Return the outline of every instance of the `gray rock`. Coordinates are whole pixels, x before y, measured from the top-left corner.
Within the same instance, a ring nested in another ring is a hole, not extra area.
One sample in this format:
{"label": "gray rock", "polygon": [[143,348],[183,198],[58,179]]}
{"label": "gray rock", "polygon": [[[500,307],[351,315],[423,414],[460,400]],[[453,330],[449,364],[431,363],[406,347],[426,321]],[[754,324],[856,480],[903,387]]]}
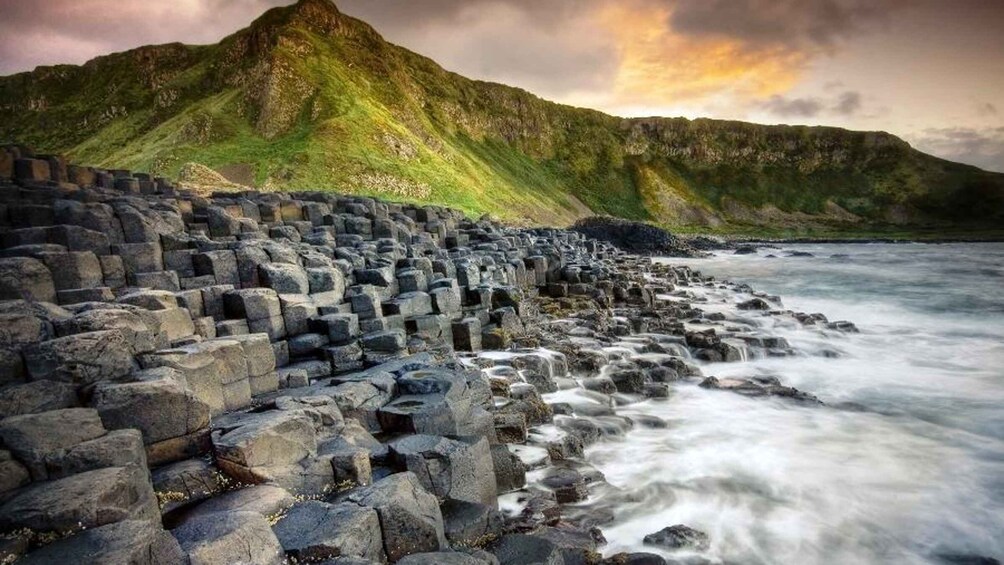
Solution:
{"label": "gray rock", "polygon": [[32,414],[79,406],[79,402],[76,392],[76,387],[70,384],[53,381],[43,380],[10,386],[0,390],[0,419],[27,414]]}
{"label": "gray rock", "polygon": [[673,526],[667,527],[657,532],[645,536],[643,540],[643,544],[657,546],[669,549],[691,549],[697,551],[705,551],[710,548],[710,537],[705,533],[682,524],[678,524]]}
{"label": "gray rock", "polygon": [[453,547],[479,547],[484,545],[486,541],[493,539],[502,532],[504,525],[504,519],[500,512],[492,506],[471,502],[450,499],[444,502],[441,506],[444,522],[445,535]]}
{"label": "gray rock", "polygon": [[141,434],[136,430],[115,430],[101,437],[78,444],[64,451],[48,458],[46,463],[48,475],[50,479],[68,476],[87,471],[108,467],[124,467],[131,466],[146,470],[147,462]]}
{"label": "gray rock", "polygon": [[44,302],[56,303],[56,291],[52,275],[47,267],[39,260],[26,257],[15,257],[11,258],[0,258],[0,300],[14,300],[21,299]]}
{"label": "gray rock", "polygon": [[126,520],[119,522],[96,527],[56,541],[30,553],[18,561],[19,564],[34,565],[63,565],[69,563],[147,565],[178,564],[186,562],[186,557],[176,539],[154,522],[141,520]]}
{"label": "gray rock", "polygon": [[280,294],[309,294],[310,290],[308,275],[303,269],[297,265],[282,263],[259,264],[259,275],[263,285],[274,290]]}
{"label": "gray rock", "polygon": [[492,545],[489,549],[498,559],[501,565],[565,565],[561,550],[551,542],[545,539],[523,534],[508,534]]}
{"label": "gray rock", "polygon": [[123,467],[111,467],[89,471],[52,481],[37,482],[19,491],[0,506],[0,528],[7,530],[29,528],[38,532],[66,532],[81,528],[91,528],[128,519],[159,520],[159,511],[146,469],[135,466]]}
{"label": "gray rock", "polygon": [[240,563],[244,565],[279,565],[283,563],[284,557],[281,545],[266,520],[258,513],[237,511],[232,512],[208,514],[191,519],[172,531],[189,560],[191,565],[210,565],[226,563]]}
{"label": "gray rock", "polygon": [[349,503],[331,504],[319,501],[307,501],[292,508],[274,527],[275,533],[288,556],[301,561],[312,562],[334,557],[347,556],[366,558],[381,561],[384,557],[383,540],[381,536],[381,523],[375,510]]}
{"label": "gray rock", "polygon": [[152,480],[155,491],[161,503],[161,512],[167,514],[177,509],[206,499],[220,492],[223,487],[218,469],[204,458],[196,458],[176,462],[157,468],[152,473]]}
{"label": "gray rock", "polygon": [[105,380],[120,380],[131,372],[135,366],[129,346],[122,333],[116,329],[78,334],[55,339],[27,347],[23,352],[29,375],[34,380],[46,379],[81,384],[91,384]]}
{"label": "gray rock", "polygon": [[492,562],[474,556],[466,553],[456,552],[438,552],[415,554],[407,556],[397,562],[400,565],[491,565]]}
{"label": "gray rock", "polygon": [[69,408],[41,413],[10,417],[0,422],[0,438],[5,446],[23,462],[37,481],[47,478],[46,463],[48,459],[59,456],[61,452],[79,444],[105,435],[106,432],[96,410],[82,408]]}
{"label": "gray rock", "polygon": [[149,444],[193,433],[208,426],[210,417],[210,407],[175,379],[167,377],[133,383],[100,383],[95,389],[91,403],[101,416],[101,420],[108,429],[136,428],[142,432],[145,444]]}
{"label": "gray rock", "polygon": [[351,491],[345,499],[349,502],[375,509],[378,515],[383,534],[384,551],[391,562],[396,561],[408,554],[440,550],[447,546],[441,513],[436,497],[426,491],[413,473],[408,472],[390,475],[370,486]]}
{"label": "gray rock", "polygon": [[280,411],[256,414],[245,423],[224,433],[214,433],[213,442],[221,469],[238,479],[250,483],[265,482],[270,476],[269,468],[290,466],[316,453],[317,443],[314,423],[310,416],[301,411]]}
{"label": "gray rock", "polygon": [[274,485],[262,484],[225,492],[212,497],[198,504],[187,513],[186,520],[215,513],[248,512],[254,512],[271,521],[276,519],[296,502],[295,498],[285,489]]}
{"label": "gray rock", "polygon": [[416,474],[425,488],[440,498],[449,498],[484,504],[493,507],[497,507],[497,489],[488,440],[483,437],[468,443],[431,435],[415,435],[402,438],[391,443],[391,452],[396,464]]}
{"label": "gray rock", "polygon": [[497,488],[500,493],[509,492],[522,488],[526,483],[526,467],[520,458],[511,452],[505,444],[491,445],[491,454],[494,472],[496,476]]}

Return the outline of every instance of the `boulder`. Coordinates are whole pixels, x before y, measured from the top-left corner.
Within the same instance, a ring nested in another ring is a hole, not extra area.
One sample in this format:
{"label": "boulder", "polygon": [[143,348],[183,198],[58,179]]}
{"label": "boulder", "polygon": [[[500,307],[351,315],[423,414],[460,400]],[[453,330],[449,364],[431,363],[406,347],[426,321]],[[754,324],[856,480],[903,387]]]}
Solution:
{"label": "boulder", "polygon": [[416,554],[409,555],[398,561],[398,565],[493,565],[493,561],[483,559],[467,553],[450,551],[452,552],[436,552]]}
{"label": "boulder", "polygon": [[290,492],[276,485],[260,484],[225,492],[212,497],[198,504],[186,513],[185,520],[214,513],[247,512],[254,512],[273,522],[289,508],[293,506],[296,500]]}
{"label": "boulder", "polygon": [[502,515],[495,507],[472,502],[451,499],[444,502],[441,506],[444,522],[445,535],[453,547],[480,547],[501,533],[504,526],[504,519]]}
{"label": "boulder", "polygon": [[416,474],[425,488],[440,498],[462,500],[497,507],[497,488],[488,440],[482,437],[470,443],[429,435],[415,435],[402,438],[391,443],[392,457],[398,466]]}
{"label": "boulder", "polygon": [[270,477],[269,468],[290,466],[317,452],[317,441],[314,423],[310,416],[301,411],[286,411],[278,410],[255,415],[246,422],[231,430],[214,433],[213,442],[220,467],[230,475],[249,483],[265,482]]}
{"label": "boulder", "polygon": [[376,510],[382,530],[384,550],[389,560],[393,562],[409,554],[443,549],[447,546],[441,513],[437,499],[424,488],[414,472],[392,474],[370,486],[351,491],[345,499],[349,502]]}
{"label": "boulder", "polygon": [[7,449],[26,465],[36,480],[41,480],[47,478],[46,465],[48,460],[60,456],[63,451],[84,442],[101,437],[107,433],[96,410],[84,408],[70,408],[34,414],[15,416],[0,421],[0,438]]}
{"label": "boulder", "polygon": [[25,257],[14,257],[10,258],[0,258],[0,300],[16,300],[21,299],[35,301],[56,303],[56,290],[53,278],[51,273],[44,263],[36,259]]}
{"label": "boulder", "polygon": [[307,501],[292,508],[274,527],[274,531],[287,555],[299,561],[313,562],[335,557],[350,556],[382,561],[384,554],[381,523],[374,508],[361,507],[353,503],[331,504],[319,501]]}
{"label": "boulder", "polygon": [[189,560],[190,565],[210,565],[226,563],[239,563],[243,565],[281,565],[284,561],[282,547],[265,518],[254,512],[235,511],[202,515],[187,521],[172,531]]}
{"label": "boulder", "polygon": [[696,551],[707,551],[710,547],[710,537],[705,533],[682,524],[678,524],[663,529],[657,532],[646,535],[643,540],[643,544],[662,547],[670,550],[683,549],[688,549]]}
{"label": "boulder", "polygon": [[553,543],[543,538],[522,534],[509,534],[504,536],[489,548],[490,552],[498,558],[500,565],[565,565],[561,550]]}
{"label": "boulder", "polygon": [[176,462],[159,467],[152,472],[152,482],[158,498],[161,502],[161,510],[163,514],[168,514],[177,509],[211,497],[223,490],[222,478],[217,468],[204,458],[194,458]]}
{"label": "boulder", "polygon": [[310,290],[308,275],[301,266],[284,263],[270,263],[259,265],[259,275],[263,286],[270,288],[281,294],[309,294]]}
{"label": "boulder", "polygon": [[52,481],[37,482],[21,490],[0,506],[0,528],[7,530],[29,528],[38,532],[67,532],[82,528],[92,528],[128,519],[149,520],[159,520],[159,511],[146,469],[135,466],[124,467],[111,467],[89,471]]}
{"label": "boulder", "polygon": [[77,387],[70,384],[53,381],[44,380],[9,386],[0,390],[0,420],[13,416],[28,414],[34,414],[79,406],[79,402],[76,392]]}
{"label": "boulder", "polygon": [[68,476],[87,471],[108,467],[135,467],[146,470],[147,463],[141,435],[138,430],[114,430],[101,437],[78,444],[47,459],[47,473],[50,479]]}
{"label": "boulder", "polygon": [[21,565],[62,565],[71,563],[147,565],[157,565],[183,563],[186,557],[176,539],[154,522],[143,520],[124,520],[119,522],[96,527],[56,541],[30,553],[17,562]]}
{"label": "boulder", "polygon": [[210,407],[176,379],[166,377],[132,383],[100,383],[95,389],[90,403],[98,412],[104,425],[109,429],[135,428],[141,431],[146,445],[167,439],[190,434],[209,426]]}
{"label": "boulder", "polygon": [[55,339],[30,346],[23,350],[27,369],[32,379],[37,380],[45,379],[82,384],[90,384],[106,380],[120,380],[129,374],[135,366],[129,347],[121,331],[116,330],[105,330],[78,334]]}

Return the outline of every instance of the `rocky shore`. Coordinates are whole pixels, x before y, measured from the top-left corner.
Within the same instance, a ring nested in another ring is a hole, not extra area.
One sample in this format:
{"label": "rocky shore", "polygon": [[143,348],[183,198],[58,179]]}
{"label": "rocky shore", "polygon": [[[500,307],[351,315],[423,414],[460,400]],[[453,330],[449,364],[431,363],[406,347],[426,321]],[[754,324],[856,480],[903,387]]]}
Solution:
{"label": "rocky shore", "polygon": [[[785,340],[759,333],[747,319],[765,315],[828,332],[854,331],[853,325],[783,309],[778,298],[704,277],[689,268],[631,254],[572,230],[512,228],[439,207],[399,204],[329,192],[192,194],[145,174],[78,166],[13,145],[0,150],[0,539],[0,563],[134,563],[521,564],[658,564],[672,562],[674,551],[707,548],[708,535],[683,525],[653,524],[646,541],[653,553],[603,555],[603,526],[610,521],[618,490],[582,458],[586,446],[616,440],[636,426],[662,427],[665,421],[619,416],[618,406],[668,397],[678,385],[817,403],[815,398],[770,379],[719,379],[702,374],[700,364],[793,353]],[[702,288],[728,293],[727,311],[704,312]]]}

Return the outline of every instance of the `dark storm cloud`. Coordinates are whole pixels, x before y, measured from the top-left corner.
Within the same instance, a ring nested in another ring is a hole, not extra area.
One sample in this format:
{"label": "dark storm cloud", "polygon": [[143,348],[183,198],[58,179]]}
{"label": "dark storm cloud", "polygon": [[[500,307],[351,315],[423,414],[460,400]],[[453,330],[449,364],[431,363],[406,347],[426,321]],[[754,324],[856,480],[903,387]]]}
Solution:
{"label": "dark storm cloud", "polygon": [[803,118],[809,118],[817,116],[823,109],[824,105],[818,98],[788,98],[779,95],[775,95],[763,102],[761,106],[766,111],[776,116],[784,118],[792,117]]}
{"label": "dark storm cloud", "polygon": [[914,146],[921,150],[952,160],[970,164],[992,171],[1004,172],[1004,127],[982,128],[931,128],[924,130],[922,134],[912,139]]}
{"label": "dark storm cloud", "polygon": [[836,103],[833,108],[834,113],[845,116],[849,116],[858,112],[862,106],[862,96],[859,92],[853,91],[846,91],[840,95]]}
{"label": "dark storm cloud", "polygon": [[861,93],[854,91],[846,91],[832,99],[820,97],[801,97],[791,98],[779,95],[772,96],[759,104],[761,109],[775,116],[782,118],[812,118],[826,114],[845,116],[850,116],[859,112],[863,105]]}
{"label": "dark storm cloud", "polygon": [[886,22],[895,11],[907,4],[904,0],[682,0],[675,3],[670,20],[672,28],[681,33],[725,36],[757,44],[783,44],[795,47],[814,45],[830,46],[838,40],[850,37],[877,23]]}

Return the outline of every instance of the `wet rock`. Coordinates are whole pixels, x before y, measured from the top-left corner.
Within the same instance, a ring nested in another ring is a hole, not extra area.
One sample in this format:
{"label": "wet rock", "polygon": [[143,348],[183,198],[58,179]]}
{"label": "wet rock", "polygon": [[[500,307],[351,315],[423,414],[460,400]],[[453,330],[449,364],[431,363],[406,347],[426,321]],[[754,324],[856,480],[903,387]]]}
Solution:
{"label": "wet rock", "polygon": [[541,538],[551,542],[560,549],[565,565],[596,563],[601,557],[597,550],[606,541],[598,528],[585,529],[563,524],[553,527],[545,527],[531,534],[535,537]]}
{"label": "wet rock", "polygon": [[445,535],[451,545],[465,547],[480,547],[492,540],[502,532],[504,519],[496,508],[483,504],[451,499],[444,502],[441,506],[444,522]]}
{"label": "wet rock", "polygon": [[551,489],[555,494],[557,501],[562,504],[578,502],[584,500],[588,497],[588,491],[584,477],[576,470],[569,468],[555,468],[548,471],[541,481],[541,484]]}
{"label": "wet rock", "polygon": [[499,492],[509,492],[523,487],[526,483],[526,467],[521,460],[508,449],[506,445],[492,445],[490,448],[494,472],[496,477],[497,488]]}
{"label": "wet rock", "polygon": [[451,551],[452,552],[442,552],[426,553],[409,555],[398,561],[398,565],[492,565],[495,561],[480,558],[471,554]]}
{"label": "wet rock", "polygon": [[667,527],[657,532],[645,536],[642,542],[648,545],[660,546],[664,548],[673,550],[678,549],[689,549],[697,551],[707,551],[710,547],[710,537],[705,533],[682,524],[678,524],[673,526]]}
{"label": "wet rock", "polygon": [[648,553],[618,553],[600,562],[600,565],[668,565],[666,559],[659,555]]}
{"label": "wet rock", "polygon": [[504,536],[496,543],[489,547],[489,551],[497,557],[501,565],[565,565],[561,550],[551,542],[543,538],[522,534],[509,534]]}
{"label": "wet rock", "polygon": [[699,384],[703,388],[718,390],[725,390],[752,397],[775,396],[816,404],[823,404],[814,396],[791,387],[783,386],[776,377],[730,378],[724,378],[708,377]]}
{"label": "wet rock", "polygon": [[741,310],[756,310],[765,311],[770,310],[774,307],[769,303],[761,298],[754,298],[737,304],[737,308]]}

